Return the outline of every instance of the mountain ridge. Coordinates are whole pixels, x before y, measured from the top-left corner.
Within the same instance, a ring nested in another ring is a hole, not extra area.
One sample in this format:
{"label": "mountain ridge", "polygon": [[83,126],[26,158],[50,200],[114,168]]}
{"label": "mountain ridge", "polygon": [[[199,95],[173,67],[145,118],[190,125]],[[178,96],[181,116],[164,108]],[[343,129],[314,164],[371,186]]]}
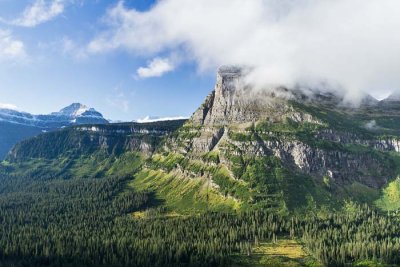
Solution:
{"label": "mountain ridge", "polygon": [[[373,98],[366,96],[366,104],[355,107],[342,105],[343,99],[331,93],[318,94],[311,97],[297,90],[289,90],[283,87],[272,90],[255,90],[241,81],[242,73],[239,69],[221,69],[217,75],[216,86],[201,106],[177,133],[166,141],[160,153],[153,158],[157,167],[174,157],[179,168],[167,168],[166,175],[176,175],[180,177],[205,177],[204,184],[210,179],[214,190],[224,193],[227,198],[237,198],[245,208],[248,203],[257,203],[257,198],[253,191],[257,191],[266,196],[282,192],[280,197],[264,199],[265,203],[272,201],[283,210],[285,206],[291,209],[307,205],[310,198],[320,205],[328,205],[336,194],[342,198],[365,199],[373,190],[375,197],[382,188],[399,175],[399,126],[392,122],[400,120],[400,113],[385,105],[371,105]],[[203,162],[194,173],[191,165]],[[245,169],[249,167],[258,169],[259,174]],[[363,187],[355,195],[352,187]],[[372,120],[374,127],[366,127]],[[270,181],[263,180],[262,176],[269,177]],[[247,190],[242,184],[247,184]]]}
{"label": "mountain ridge", "polygon": [[[142,149],[149,144],[130,147],[148,158],[134,182],[135,186],[142,188],[152,187],[170,208],[182,205],[189,208],[180,201],[168,202],[173,197],[163,185],[166,179],[173,184],[180,180],[179,187],[196,183],[197,191],[188,202],[201,209],[210,193],[219,201],[214,203],[220,208],[226,204],[225,208],[242,209],[250,207],[265,206],[280,212],[306,208],[312,201],[321,207],[325,205],[332,207],[344,199],[378,201],[380,191],[400,174],[399,152],[400,148],[399,126],[400,114],[392,105],[376,104],[372,97],[366,96],[366,104],[358,107],[343,106],[341,97],[328,92],[319,92],[311,96],[300,91],[280,87],[273,90],[255,90],[242,82],[242,71],[237,68],[229,68],[218,71],[215,87],[203,103],[184,124],[161,138],[150,150]],[[114,133],[106,133],[93,125],[75,127],[70,131],[78,131],[84,127],[89,140],[99,140],[90,144],[98,149],[107,151],[111,146],[107,142]],[[41,156],[24,152],[38,137],[16,146],[10,154],[13,160],[35,158]],[[111,125],[119,135],[130,135],[115,125]],[[76,141],[66,145],[69,151],[82,141]],[[39,138],[45,144],[46,134]],[[140,132],[144,137],[152,132]],[[43,151],[36,144],[35,151]],[[121,153],[130,146],[120,148]],[[65,142],[72,141],[66,137]]]}
{"label": "mountain ridge", "polygon": [[35,115],[25,112],[7,108],[0,108],[0,121],[1,125],[0,136],[0,158],[4,158],[8,151],[18,142],[22,140],[36,135],[45,132],[72,125],[79,124],[93,123],[98,124],[104,124],[108,123],[108,120],[104,119],[101,113],[93,109],[79,103],[74,103],[56,112],[45,115]]}
{"label": "mountain ridge", "polygon": [[34,115],[30,113],[11,109],[0,109],[0,120],[8,122],[44,128],[50,128],[66,126],[75,123],[81,119],[83,120],[87,118],[91,119],[90,123],[107,123],[109,120],[104,119],[102,114],[94,109],[93,108],[89,108],[82,104],[78,103],[73,103],[57,112],[53,112],[49,114],[44,114]]}

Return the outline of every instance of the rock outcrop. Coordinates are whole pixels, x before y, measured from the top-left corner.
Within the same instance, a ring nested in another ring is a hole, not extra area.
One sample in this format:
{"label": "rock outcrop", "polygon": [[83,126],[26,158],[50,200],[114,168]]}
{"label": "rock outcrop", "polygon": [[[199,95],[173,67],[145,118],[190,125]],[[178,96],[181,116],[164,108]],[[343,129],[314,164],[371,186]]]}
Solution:
{"label": "rock outcrop", "polygon": [[[380,188],[397,175],[396,161],[389,153],[400,151],[400,136],[384,134],[393,131],[379,126],[379,121],[375,127],[365,127],[371,118],[369,114],[364,112],[368,109],[379,109],[378,101],[367,95],[359,108],[347,107],[341,103],[341,97],[331,93],[316,93],[314,97],[297,90],[291,91],[285,88],[277,88],[273,90],[257,90],[246,84],[243,78],[244,69],[232,67],[224,67],[218,70],[216,85],[203,104],[193,115],[186,125],[185,131],[169,139],[164,147],[166,151],[183,154],[190,159],[199,159],[207,153],[218,152],[221,163],[232,169],[236,163],[232,162],[232,158],[253,158],[274,157],[279,159],[285,168],[313,177],[317,182],[329,177],[332,183],[342,186],[357,182],[372,188]],[[235,179],[242,179],[233,175]],[[187,134],[188,131],[196,134]]]}

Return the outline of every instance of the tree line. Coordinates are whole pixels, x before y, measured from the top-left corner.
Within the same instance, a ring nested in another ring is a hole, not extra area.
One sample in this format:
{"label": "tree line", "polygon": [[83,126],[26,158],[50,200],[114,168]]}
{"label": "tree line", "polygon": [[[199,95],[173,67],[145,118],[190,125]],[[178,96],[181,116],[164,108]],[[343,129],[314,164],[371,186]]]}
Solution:
{"label": "tree line", "polygon": [[126,186],[131,177],[118,175],[95,178],[79,178],[61,179],[50,176],[46,177],[10,175],[3,171],[0,175],[0,261],[7,266],[186,266],[230,266],[231,256],[235,254],[251,255],[252,247],[262,241],[276,242],[280,238],[290,237],[298,240],[304,244],[316,259],[328,266],[339,266],[359,260],[371,259],[393,264],[400,264],[400,227],[396,214],[382,214],[366,206],[354,206],[351,211],[339,211],[321,217],[312,214],[281,216],[262,209],[236,213],[218,213],[208,212],[198,215],[175,217],[153,216],[143,219],[133,219],[131,212],[153,207],[155,199],[153,192],[139,192]]}

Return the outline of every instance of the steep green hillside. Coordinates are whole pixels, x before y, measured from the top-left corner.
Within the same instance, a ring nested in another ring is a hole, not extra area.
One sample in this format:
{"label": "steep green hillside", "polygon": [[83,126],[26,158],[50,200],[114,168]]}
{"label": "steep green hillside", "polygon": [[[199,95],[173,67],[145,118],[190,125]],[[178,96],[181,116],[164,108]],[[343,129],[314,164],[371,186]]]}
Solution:
{"label": "steep green hillside", "polygon": [[[132,184],[141,188],[150,188],[160,191],[160,195],[172,209],[171,202],[180,210],[198,210],[195,204],[204,203],[204,198],[209,201],[209,206],[213,206],[215,192],[220,194],[219,203],[228,203],[234,201],[230,206],[237,210],[264,208],[282,214],[292,211],[297,212],[340,208],[346,199],[376,205],[384,195],[383,189],[388,181],[394,180],[400,173],[400,155],[397,151],[399,137],[387,134],[389,128],[369,130],[363,126],[371,117],[360,118],[360,113],[289,102],[290,112],[278,119],[270,120],[263,119],[253,123],[222,125],[199,125],[192,119],[166,139],[149,160]],[[308,121],[295,121],[294,112],[303,116],[309,116]],[[386,209],[386,205],[378,205],[381,209]],[[174,198],[186,193],[185,197]],[[192,203],[185,208],[185,203]]]}
{"label": "steep green hillside", "polygon": [[130,123],[116,124],[94,125],[84,125],[66,128],[61,130],[48,133],[18,143],[10,152],[6,161],[23,161],[29,159],[54,159],[60,157],[76,157],[90,155],[96,151],[100,150],[110,155],[118,155],[128,151],[139,151],[145,154],[151,154],[159,144],[163,137],[179,128],[184,123],[184,119],[175,121],[148,123]]}

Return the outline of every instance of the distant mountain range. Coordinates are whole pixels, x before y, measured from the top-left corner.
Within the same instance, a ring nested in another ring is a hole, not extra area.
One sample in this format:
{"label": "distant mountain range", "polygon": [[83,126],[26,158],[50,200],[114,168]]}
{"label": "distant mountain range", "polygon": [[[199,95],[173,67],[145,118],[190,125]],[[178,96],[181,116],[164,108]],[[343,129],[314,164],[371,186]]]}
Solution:
{"label": "distant mountain range", "polygon": [[38,127],[46,129],[47,128],[57,128],[74,124],[82,124],[87,123],[94,124],[99,123],[101,124],[109,122],[102,116],[102,114],[94,109],[79,103],[74,103],[56,112],[46,115],[35,115],[25,112],[9,109],[0,109],[0,121],[2,121],[21,125]]}
{"label": "distant mountain range", "polygon": [[7,108],[0,108],[0,158],[4,158],[4,157],[14,144],[22,140],[36,135],[40,133],[50,131],[71,125],[84,124],[104,124],[108,123],[101,113],[80,103],[74,103],[56,112],[46,115],[34,115],[29,113]]}

